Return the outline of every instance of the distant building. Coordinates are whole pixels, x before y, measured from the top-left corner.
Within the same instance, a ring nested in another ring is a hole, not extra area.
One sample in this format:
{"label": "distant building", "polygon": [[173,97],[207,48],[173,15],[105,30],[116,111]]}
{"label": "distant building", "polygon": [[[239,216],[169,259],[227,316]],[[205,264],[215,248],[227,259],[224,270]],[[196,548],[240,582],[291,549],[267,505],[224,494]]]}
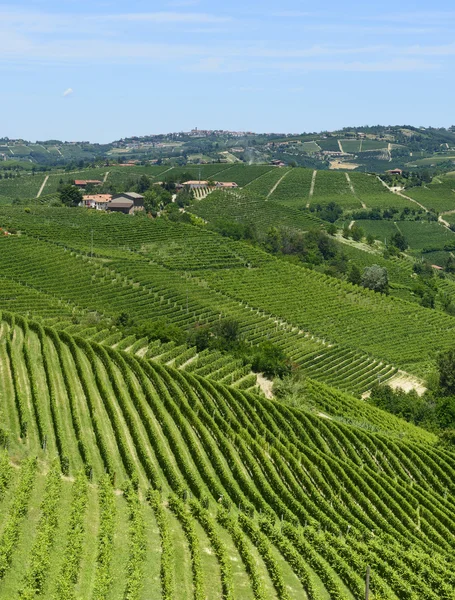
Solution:
{"label": "distant building", "polygon": [[235,182],[216,182],[216,188],[225,189],[231,189],[239,187],[237,186],[239,185]]}
{"label": "distant building", "polygon": [[[203,188],[208,187],[209,181],[190,180],[183,183],[183,186],[187,186],[191,189],[199,189]],[[213,183],[215,187],[221,189],[225,188],[230,189],[239,187],[236,182],[220,182],[214,181]]]}
{"label": "distant building", "polygon": [[208,181],[196,180],[190,180],[182,183],[184,184],[182,185],[187,186],[191,189],[198,189],[202,188],[207,187],[209,182]]}
{"label": "distant building", "polygon": [[284,167],[286,166],[284,162],[280,160],[272,160],[271,163],[274,166],[280,167]]}
{"label": "distant building", "polygon": [[102,185],[102,181],[98,180],[74,180],[74,185],[80,188],[85,188],[86,186],[90,184],[94,186],[97,186]]}
{"label": "distant building", "polygon": [[132,214],[135,212],[144,210],[144,197],[140,194],[133,192],[125,192],[127,193],[118,194],[112,197],[111,201],[107,205],[107,210],[111,211],[120,212],[127,214]]}
{"label": "distant building", "polygon": [[112,195],[108,194],[97,194],[93,195],[84,195],[83,197],[82,206],[89,208],[93,208],[97,210],[106,210],[108,204],[112,199]]}
{"label": "distant building", "polygon": [[401,169],[397,168],[396,169],[388,170],[387,173],[391,175],[397,175],[401,176],[403,172]]}

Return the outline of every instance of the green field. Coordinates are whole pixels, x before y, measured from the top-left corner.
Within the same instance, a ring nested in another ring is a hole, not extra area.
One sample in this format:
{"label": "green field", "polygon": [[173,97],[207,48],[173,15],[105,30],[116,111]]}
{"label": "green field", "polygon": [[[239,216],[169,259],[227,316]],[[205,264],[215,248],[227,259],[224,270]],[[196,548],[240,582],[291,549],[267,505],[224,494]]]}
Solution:
{"label": "green field", "polygon": [[311,200],[311,204],[326,204],[329,202],[335,202],[344,209],[360,209],[362,206],[360,200],[353,194],[345,173],[324,171],[318,171],[315,181],[314,192]]}
{"label": "green field", "polygon": [[[166,211],[156,218],[48,205],[56,197],[60,179],[103,179],[120,188],[146,175],[157,181],[185,174],[198,179],[199,167],[105,167],[68,173],[52,172],[40,198],[34,198],[26,186],[44,180],[42,174],[0,181],[0,600],[152,600],[364,600],[366,568],[371,572],[370,600],[454,600],[455,451],[435,429],[423,429],[375,407],[367,398],[374,385],[403,381],[416,386],[435,379],[437,353],[454,348],[455,320],[442,301],[455,299],[455,277],[447,272],[422,280],[416,272],[422,256],[433,265],[448,259],[455,234],[425,215],[409,214],[422,220],[355,220],[357,225],[380,240],[372,245],[347,239],[308,210],[308,206],[336,202],[345,210],[337,225],[352,223],[352,211],[389,207],[418,209],[417,205],[387,190],[374,175],[219,163],[200,166],[201,178],[238,182],[241,189],[214,191],[184,207],[187,213]],[[388,269],[389,295],[346,282],[354,264],[361,272],[375,264]],[[267,246],[277,232],[290,244],[314,239],[327,258],[312,262],[284,247],[275,252]],[[295,377],[273,384],[267,364],[257,367],[256,352],[279,354]],[[384,244],[400,230],[411,245],[407,253],[387,259]],[[422,306],[415,285],[435,288],[435,309]],[[238,228],[225,238],[231,224],[250,225],[254,234],[239,240]],[[442,177],[427,188],[448,191],[452,177]],[[1,191],[4,182],[13,181],[20,203],[12,203],[11,187]],[[231,337],[220,343],[223,325]]]}
{"label": "green field", "polygon": [[[435,437],[360,401],[308,379],[304,396],[298,408],[271,401],[92,342],[5,314],[2,321],[0,393],[8,402],[2,407],[13,440],[8,453],[1,456],[0,545],[5,558],[0,571],[0,598],[10,598],[31,590],[45,597],[124,597],[144,599],[157,596],[181,598],[362,598],[365,567],[372,564],[371,588],[378,597],[399,598],[404,585],[412,594],[449,599],[453,588],[446,582],[453,577],[450,536],[453,525],[452,488],[455,455],[436,447]],[[23,393],[13,397],[20,380]],[[371,528],[381,531],[381,538],[371,535]],[[421,527],[412,525],[416,513]],[[5,368],[15,374],[5,378]]]}
{"label": "green field", "polygon": [[316,141],[311,141],[313,142],[303,142],[302,146],[304,151],[311,154],[311,153],[315,153],[320,152],[321,148]]}
{"label": "green field", "polygon": [[437,179],[441,182],[435,181],[428,185],[406,189],[404,193],[414,199],[423,205],[429,210],[433,209],[437,212],[439,212],[455,210],[455,185],[453,180],[449,177],[440,177]]}
{"label": "green field", "polygon": [[[388,190],[375,175],[356,173],[349,173],[350,179],[357,197],[369,208],[410,208],[419,208],[414,204],[403,197],[393,193]],[[403,193],[407,194],[407,190]]]}
{"label": "green field", "polygon": [[341,142],[344,151],[350,153],[355,153],[371,151],[386,149],[389,146],[387,141],[365,139],[357,140],[350,140],[342,139]]}
{"label": "green field", "polygon": [[310,201],[310,195],[311,183],[313,175],[313,171],[309,169],[300,169],[296,168],[286,173],[284,177],[274,191],[270,196],[270,200],[288,206],[298,208],[305,207]]}
{"label": "green field", "polygon": [[396,224],[406,238],[411,248],[416,250],[433,249],[443,249],[446,244],[455,245],[455,234],[438,223],[433,222],[415,221],[403,221]]}

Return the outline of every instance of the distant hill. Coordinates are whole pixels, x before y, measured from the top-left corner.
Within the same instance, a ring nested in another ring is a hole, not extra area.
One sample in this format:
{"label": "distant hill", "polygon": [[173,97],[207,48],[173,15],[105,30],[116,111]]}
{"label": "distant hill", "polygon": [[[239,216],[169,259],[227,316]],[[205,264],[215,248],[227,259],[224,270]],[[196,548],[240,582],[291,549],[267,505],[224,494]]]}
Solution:
{"label": "distant hill", "polygon": [[106,144],[91,143],[87,141],[66,142],[55,140],[33,142],[0,138],[0,166],[19,162],[23,166],[59,166],[72,165],[79,168],[95,161],[108,161],[134,164],[143,162],[176,166],[217,162],[228,164],[242,162],[246,164],[267,164],[273,161],[319,169],[341,169],[382,172],[392,168],[412,169],[431,168],[447,169],[455,163],[455,128],[420,128],[408,125],[386,126],[348,127],[338,131],[295,134],[215,131],[193,131],[125,138]]}

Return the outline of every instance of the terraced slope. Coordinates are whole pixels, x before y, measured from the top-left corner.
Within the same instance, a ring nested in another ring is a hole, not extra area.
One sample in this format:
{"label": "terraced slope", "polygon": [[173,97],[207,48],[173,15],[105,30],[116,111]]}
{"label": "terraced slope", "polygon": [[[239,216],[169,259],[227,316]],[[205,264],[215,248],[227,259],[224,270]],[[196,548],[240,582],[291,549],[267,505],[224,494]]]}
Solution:
{"label": "terraced slope", "polygon": [[307,381],[306,409],[293,408],[121,352],[5,314],[0,329],[0,397],[5,429],[10,431],[9,454],[0,458],[0,598],[22,597],[145,598],[160,596],[164,598],[363,599],[366,564],[372,567],[372,598],[453,599],[455,568],[453,557],[455,454],[437,447],[434,437],[358,400],[315,382]]}

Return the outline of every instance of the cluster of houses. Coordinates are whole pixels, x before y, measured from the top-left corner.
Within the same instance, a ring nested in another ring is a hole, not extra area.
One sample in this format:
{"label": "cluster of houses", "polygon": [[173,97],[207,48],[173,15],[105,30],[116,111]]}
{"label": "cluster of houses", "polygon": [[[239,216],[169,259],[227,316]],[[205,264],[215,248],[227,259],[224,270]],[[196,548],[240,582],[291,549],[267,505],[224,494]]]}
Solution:
{"label": "cluster of houses", "polygon": [[[144,196],[135,192],[126,192],[114,195],[108,194],[90,194],[84,195],[80,206],[100,210],[104,210],[129,214],[144,210]],[[190,180],[176,186],[181,189],[186,188],[192,190],[202,189],[212,185],[217,189],[234,189],[238,187],[238,184],[234,182],[213,182],[197,180]],[[88,184],[99,186],[103,182],[96,180],[75,180],[74,184],[83,190]]]}

